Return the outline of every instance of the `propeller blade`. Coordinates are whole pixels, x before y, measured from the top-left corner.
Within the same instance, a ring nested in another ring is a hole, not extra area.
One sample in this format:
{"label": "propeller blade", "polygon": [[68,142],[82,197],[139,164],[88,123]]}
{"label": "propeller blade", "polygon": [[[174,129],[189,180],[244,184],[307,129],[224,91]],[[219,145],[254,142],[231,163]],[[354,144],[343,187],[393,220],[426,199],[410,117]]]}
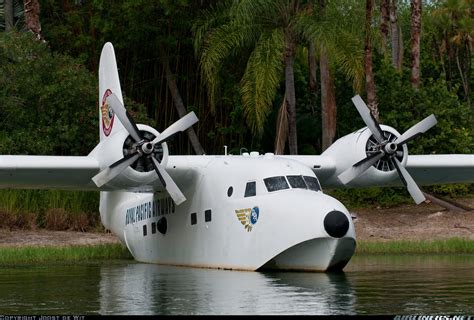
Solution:
{"label": "propeller blade", "polygon": [[114,178],[118,175],[129,166],[135,162],[140,156],[139,151],[134,153],[130,154],[109,166],[109,167],[103,170],[93,177],[92,179],[98,188],[102,186]]}
{"label": "propeller blade", "polygon": [[137,142],[144,140],[136,124],[123,105],[114,93],[113,93],[107,97],[107,102],[117,116],[120,121],[124,126],[128,132],[133,138]]}
{"label": "propeller blade", "polygon": [[155,138],[152,142],[153,145],[161,143],[170,137],[177,133],[182,132],[186,130],[198,121],[198,119],[194,112],[191,112],[186,115],[175,122],[166,129]]}
{"label": "propeller blade", "polygon": [[346,184],[360,175],[364,172],[384,156],[384,151],[380,151],[371,155],[358,162],[351,167],[347,169],[338,176],[339,180],[344,184]]}
{"label": "propeller blade", "polygon": [[412,140],[418,136],[419,135],[425,132],[435,125],[437,124],[437,120],[433,114],[430,115],[410,128],[404,133],[396,140],[394,142],[400,145],[404,144]]}
{"label": "propeller blade", "polygon": [[182,193],[178,187],[166,171],[164,167],[157,161],[155,157],[152,156],[151,158],[153,162],[153,165],[157,174],[160,179],[161,182],[174,201],[176,205],[179,205],[186,200],[185,196]]}
{"label": "propeller blade", "polygon": [[391,157],[392,162],[396,169],[404,185],[407,187],[408,191],[414,200],[416,204],[419,204],[425,201],[426,199],[422,192],[417,185],[411,176],[405,168],[399,161],[397,158],[393,157],[392,159]]}
{"label": "propeller blade", "polygon": [[365,103],[359,95],[357,95],[352,98],[352,100],[363,120],[378,142],[382,143],[385,139],[383,132],[381,128],[371,113],[369,109]]}

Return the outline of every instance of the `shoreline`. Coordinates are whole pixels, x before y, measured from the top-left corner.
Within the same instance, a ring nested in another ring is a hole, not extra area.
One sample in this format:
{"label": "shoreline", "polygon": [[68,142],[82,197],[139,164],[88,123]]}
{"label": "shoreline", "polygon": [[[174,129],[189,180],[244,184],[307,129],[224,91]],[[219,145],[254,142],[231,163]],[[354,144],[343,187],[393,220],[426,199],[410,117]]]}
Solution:
{"label": "shoreline", "polygon": [[[126,247],[119,243],[103,243],[98,244],[59,246],[50,245],[44,246],[26,246],[20,247],[16,246],[6,246],[0,247],[0,267],[5,266],[40,264],[53,264],[58,263],[63,264],[74,263],[72,264],[123,260],[135,261]],[[388,256],[407,255],[457,255],[461,254],[474,255],[474,240],[458,238],[448,238],[448,239],[425,241],[427,240],[359,241],[353,257],[362,256],[380,256],[384,255]]]}
{"label": "shoreline", "polygon": [[[350,211],[354,218],[357,246],[355,255],[379,254],[474,254],[474,210],[462,212],[452,212],[432,203],[425,203],[418,205],[410,204],[387,208],[374,207],[370,208],[356,208]],[[0,229],[0,265],[7,260],[1,258],[7,256],[10,261],[43,261],[52,260],[77,261],[91,259],[113,259],[131,256],[115,235],[105,232],[52,231],[43,229],[29,230],[18,230]],[[460,199],[460,202],[470,208],[474,208],[474,198]],[[40,254],[46,255],[43,259]],[[102,254],[100,249],[105,250]]]}

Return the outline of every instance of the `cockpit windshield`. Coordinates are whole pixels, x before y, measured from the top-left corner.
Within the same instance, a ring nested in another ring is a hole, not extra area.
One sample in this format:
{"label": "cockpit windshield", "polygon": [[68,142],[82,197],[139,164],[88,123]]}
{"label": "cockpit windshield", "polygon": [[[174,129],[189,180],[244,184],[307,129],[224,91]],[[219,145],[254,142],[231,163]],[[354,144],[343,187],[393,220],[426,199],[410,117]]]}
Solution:
{"label": "cockpit windshield", "polygon": [[264,180],[265,185],[268,191],[272,192],[280,190],[289,189],[290,187],[294,189],[308,189],[314,191],[322,191],[318,179],[315,177],[310,176],[294,175],[290,175],[285,177],[283,176],[278,176],[266,178]]}
{"label": "cockpit windshield", "polygon": [[274,176],[276,177],[265,178],[264,181],[266,187],[269,192],[271,192],[284,189],[289,189],[289,187],[287,182],[284,176]]}
{"label": "cockpit windshield", "polygon": [[291,176],[287,176],[288,181],[292,188],[296,188],[307,189],[307,188],[306,184],[301,175],[289,175]]}
{"label": "cockpit windshield", "polygon": [[304,181],[305,181],[308,188],[309,189],[315,191],[321,191],[321,188],[318,179],[314,177],[310,176],[304,176]]}

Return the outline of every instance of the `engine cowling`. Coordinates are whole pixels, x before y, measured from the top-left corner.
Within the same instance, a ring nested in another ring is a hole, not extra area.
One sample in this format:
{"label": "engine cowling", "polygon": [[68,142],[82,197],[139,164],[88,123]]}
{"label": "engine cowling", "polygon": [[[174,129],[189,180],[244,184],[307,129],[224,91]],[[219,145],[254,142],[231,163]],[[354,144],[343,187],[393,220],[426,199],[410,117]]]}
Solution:
{"label": "engine cowling", "polygon": [[[328,187],[341,186],[341,181],[336,177],[355,164],[377,152],[377,142],[374,136],[369,129],[366,127],[342,137],[333,143],[321,156],[328,156],[335,161],[335,165],[336,171],[331,180],[327,182]],[[382,158],[374,164],[362,174],[344,185],[351,187],[358,187],[371,186],[379,184],[385,186],[392,181],[394,186],[401,186],[396,169],[392,163],[385,158]],[[388,144],[396,140],[401,135],[395,128],[385,125],[380,125]],[[406,165],[408,157],[408,149],[406,144],[396,146],[395,156],[404,167]]]}
{"label": "engine cowling", "polygon": [[[134,162],[114,178],[106,183],[102,188],[111,190],[140,188],[140,190],[146,190],[148,185],[150,190],[155,190],[160,187],[160,183],[159,178],[156,173],[150,157],[154,157],[164,168],[167,165],[169,153],[167,143],[163,143],[152,146],[153,150],[147,157],[141,157]],[[101,168],[105,168],[118,161],[137,151],[137,144],[132,137],[127,131],[117,131],[114,135],[103,141],[98,145],[96,153],[101,155],[96,157],[100,162]],[[136,124],[145,141],[153,141],[160,133],[156,130],[148,125]]]}

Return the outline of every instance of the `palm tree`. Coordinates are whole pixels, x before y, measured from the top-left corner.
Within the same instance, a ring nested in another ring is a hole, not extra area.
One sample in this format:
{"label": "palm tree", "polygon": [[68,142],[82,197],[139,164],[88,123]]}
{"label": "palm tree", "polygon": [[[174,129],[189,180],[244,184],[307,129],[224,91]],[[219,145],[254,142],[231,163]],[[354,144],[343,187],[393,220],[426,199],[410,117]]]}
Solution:
{"label": "palm tree", "polygon": [[15,21],[24,15],[23,5],[21,1],[17,0],[4,0],[3,3],[0,0],[0,29],[4,29],[5,31],[9,31],[15,26]]}
{"label": "palm tree", "polygon": [[[218,80],[218,73],[225,59],[234,51],[242,52],[245,48],[252,47],[241,82],[241,92],[245,116],[254,134],[262,134],[264,121],[271,110],[271,106],[283,77],[285,81],[285,104],[288,114],[288,139],[290,154],[297,154],[296,103],[293,67],[297,45],[302,41],[301,35],[298,31],[303,20],[298,18],[308,13],[308,3],[304,4],[297,0],[245,0],[227,2],[227,7],[221,10],[222,15],[218,18],[211,15],[206,18],[207,21],[220,20],[216,26],[202,25],[197,30],[197,46],[200,52],[200,61],[201,71],[209,89],[212,107],[214,107]],[[205,39],[199,36],[205,34]]]}
{"label": "palm tree", "polygon": [[367,104],[372,114],[377,121],[379,120],[379,115],[376,97],[374,77],[372,65],[372,52],[371,29],[372,19],[374,4],[374,0],[366,0],[366,11],[365,34],[365,74],[366,84],[367,100]]}
{"label": "palm tree", "polygon": [[420,45],[421,23],[421,17],[422,5],[421,0],[411,0],[411,71],[411,81],[413,88],[418,89],[420,84]]}
{"label": "palm tree", "polygon": [[402,33],[398,21],[397,4],[397,0],[390,0],[389,13],[391,29],[392,59],[392,63],[393,67],[400,71],[402,67],[403,57],[403,48]]}
{"label": "palm tree", "polygon": [[40,14],[40,5],[38,0],[28,0],[24,2],[25,22],[26,28],[34,34],[37,41],[42,39],[41,31]]}
{"label": "palm tree", "polygon": [[[195,46],[200,55],[200,68],[210,93],[211,108],[214,108],[219,78],[219,72],[224,64],[224,60],[233,54],[242,52],[248,48],[252,48],[240,85],[245,116],[254,134],[262,134],[263,125],[270,110],[278,88],[282,79],[286,82],[283,106],[287,111],[287,118],[279,116],[279,125],[288,121],[288,142],[290,154],[297,154],[296,102],[293,69],[297,47],[313,43],[320,57],[326,55],[341,64],[343,70],[357,74],[354,78],[360,84],[361,64],[362,59],[341,60],[342,54],[333,54],[341,45],[346,48],[355,42],[351,38],[340,41],[335,39],[334,25],[324,20],[325,1],[318,1],[318,10],[314,10],[312,1],[284,0],[243,0],[227,2],[227,6],[221,5],[214,10],[205,13],[204,18],[195,31]],[[322,94],[331,90],[332,85],[322,76],[329,75],[330,61],[320,60]],[[333,125],[335,133],[335,112],[331,111]],[[351,54],[353,58],[358,51],[351,48]],[[333,94],[325,100],[330,100]],[[333,103],[335,111],[335,99]]]}
{"label": "palm tree", "polygon": [[440,37],[438,47],[439,53],[442,65],[448,84],[452,84],[453,78],[456,78],[454,69],[458,70],[466,101],[474,109],[474,105],[471,101],[471,90],[472,50],[474,43],[474,12],[471,0],[448,0],[433,11],[432,19],[431,23],[434,25],[436,38]]}

